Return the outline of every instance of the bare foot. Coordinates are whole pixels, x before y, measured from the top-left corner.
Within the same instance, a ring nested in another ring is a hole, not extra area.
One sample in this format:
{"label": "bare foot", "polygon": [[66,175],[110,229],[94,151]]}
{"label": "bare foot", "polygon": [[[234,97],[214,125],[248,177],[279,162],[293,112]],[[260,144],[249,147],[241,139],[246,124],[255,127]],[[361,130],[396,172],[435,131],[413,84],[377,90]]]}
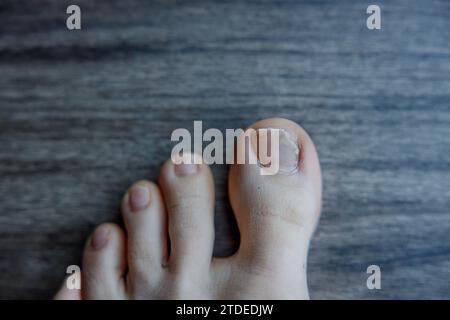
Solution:
{"label": "bare foot", "polygon": [[319,162],[313,143],[304,130],[293,122],[282,119],[268,119],[253,124],[251,128],[280,128],[280,172],[275,175],[261,175],[258,164],[231,165],[229,177],[229,196],[239,226],[241,241],[239,249],[233,256],[225,258],[213,258],[214,226],[214,184],[210,169],[205,165],[174,165],[169,159],[163,166],[158,185],[145,181],[136,182],[123,197],[122,210],[126,233],[116,224],[101,224],[87,241],[83,259],[83,283],[81,292],[63,287],[56,295],[56,299],[266,299],[309,299],[306,275],[307,257],[309,242],[319,218],[321,206],[321,178]]}

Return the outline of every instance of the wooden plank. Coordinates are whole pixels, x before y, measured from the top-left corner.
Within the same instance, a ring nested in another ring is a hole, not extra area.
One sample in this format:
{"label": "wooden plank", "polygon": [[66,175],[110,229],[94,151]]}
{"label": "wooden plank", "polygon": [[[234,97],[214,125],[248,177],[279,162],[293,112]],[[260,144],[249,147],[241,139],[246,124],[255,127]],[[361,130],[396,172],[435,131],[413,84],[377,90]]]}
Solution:
{"label": "wooden plank", "polygon": [[[83,30],[69,33],[65,27],[65,3],[54,0],[43,1],[2,0],[0,9],[0,298],[50,298],[59,285],[68,264],[79,263],[83,242],[94,226],[104,221],[119,221],[118,205],[122,194],[133,181],[143,178],[156,179],[161,165],[171,151],[170,132],[179,127],[191,128],[194,120],[203,120],[204,127],[227,128],[244,127],[259,119],[280,116],[296,121],[306,128],[316,143],[323,170],[324,188],[323,215],[311,247],[308,269],[311,297],[317,298],[450,298],[450,199],[450,76],[450,7],[448,1],[376,1],[382,8],[382,31],[368,31],[365,26],[365,3],[354,1],[154,1],[76,1],[82,8]],[[238,234],[226,200],[226,167],[217,165],[214,169],[217,190],[215,255],[229,255],[237,246]],[[382,291],[370,291],[365,287],[366,267],[376,263],[382,267]]]}

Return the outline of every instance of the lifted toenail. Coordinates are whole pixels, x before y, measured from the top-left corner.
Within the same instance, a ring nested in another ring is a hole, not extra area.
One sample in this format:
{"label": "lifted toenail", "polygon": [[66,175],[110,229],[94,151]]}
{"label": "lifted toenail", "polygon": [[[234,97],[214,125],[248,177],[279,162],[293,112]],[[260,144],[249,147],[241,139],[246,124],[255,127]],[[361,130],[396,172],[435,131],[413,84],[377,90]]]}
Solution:
{"label": "lifted toenail", "polygon": [[145,186],[138,185],[133,187],[132,188],[130,192],[130,206],[133,212],[134,211],[138,211],[144,209],[149,206],[150,198],[150,194],[149,189]]}
{"label": "lifted toenail", "polygon": [[107,244],[109,237],[110,229],[105,227],[98,227],[94,232],[94,233],[91,240],[91,245],[94,249],[98,250],[102,248]]}
{"label": "lifted toenail", "polygon": [[187,164],[183,163],[181,164],[177,164],[173,167],[175,167],[175,174],[178,176],[183,176],[195,174],[197,171],[197,165],[195,164]]}
{"label": "lifted toenail", "polygon": [[284,174],[292,174],[298,171],[299,163],[300,149],[299,147],[297,137],[287,130],[281,129],[279,135],[279,142],[280,166],[279,173]]}
{"label": "lifted toenail", "polygon": [[[267,144],[275,148],[276,144],[273,144],[272,140],[274,135],[272,130],[277,130],[278,134],[278,150],[270,150],[276,153],[272,155],[270,161],[265,160],[271,164],[265,166],[262,162],[258,162],[261,167],[269,167],[275,163],[278,162],[275,169],[278,169],[276,173],[287,175],[293,174],[298,171],[300,155],[300,149],[296,135],[288,130],[279,128],[266,128],[267,132],[271,132],[271,138],[265,138],[260,136],[261,129],[258,130],[259,138],[259,143],[265,143],[260,139],[267,139]],[[261,157],[261,154],[258,155]]]}

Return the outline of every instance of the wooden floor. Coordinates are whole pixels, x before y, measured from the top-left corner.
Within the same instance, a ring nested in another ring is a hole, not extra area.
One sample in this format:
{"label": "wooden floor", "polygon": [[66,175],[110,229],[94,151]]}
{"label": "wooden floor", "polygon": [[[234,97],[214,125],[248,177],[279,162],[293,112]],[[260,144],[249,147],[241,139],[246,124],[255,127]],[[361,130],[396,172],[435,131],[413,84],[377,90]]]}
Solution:
{"label": "wooden floor", "polygon": [[[311,245],[308,267],[309,285],[312,298],[450,298],[450,2],[446,0],[415,0],[373,1],[382,7],[382,30],[372,32],[365,27],[367,2],[350,0],[330,1],[118,1],[1,0],[0,5],[0,298],[50,298],[62,280],[68,265],[80,263],[83,241],[95,225],[105,221],[120,221],[118,206],[122,194],[133,181],[143,178],[156,179],[161,165],[171,152],[170,132],[179,127],[192,128],[194,120],[203,120],[204,128],[231,128],[244,127],[259,119],[276,116],[286,117],[299,123],[310,133],[317,146],[323,172],[324,189],[322,218]],[[227,202],[225,166],[215,166],[214,171],[217,189],[215,254],[223,256],[234,251],[239,237]],[[74,32],[65,29],[66,7],[73,2],[82,8],[82,30]],[[372,264],[380,265],[382,272],[382,290],[371,291],[366,288],[366,268]]]}

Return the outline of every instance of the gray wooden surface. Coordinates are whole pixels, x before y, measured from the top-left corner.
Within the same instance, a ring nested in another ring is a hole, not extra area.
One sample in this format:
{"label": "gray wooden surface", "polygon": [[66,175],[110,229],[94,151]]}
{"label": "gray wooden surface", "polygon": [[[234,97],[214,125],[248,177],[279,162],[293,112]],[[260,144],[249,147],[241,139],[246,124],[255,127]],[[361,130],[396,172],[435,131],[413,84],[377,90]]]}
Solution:
{"label": "gray wooden surface", "polygon": [[[311,297],[316,298],[450,298],[450,2],[445,0],[346,1],[118,1],[1,0],[0,5],[0,298],[51,298],[64,276],[66,266],[80,262],[83,241],[95,225],[105,221],[120,221],[118,207],[121,195],[133,181],[143,178],[156,179],[161,164],[171,151],[170,132],[179,127],[192,128],[192,120],[204,120],[204,127],[230,128],[243,127],[259,119],[280,115],[298,122],[309,131],[317,146],[323,170],[324,188],[323,215],[311,247],[308,269]],[[225,166],[215,166],[214,171],[217,189],[216,236],[216,255],[227,255],[237,247],[236,228],[227,203]],[[65,27],[65,8],[74,2],[82,8],[82,31],[70,32]],[[382,6],[382,31],[370,31],[365,27],[366,9],[371,2]],[[382,268],[382,290],[370,292],[366,287],[366,267],[375,263]]]}

